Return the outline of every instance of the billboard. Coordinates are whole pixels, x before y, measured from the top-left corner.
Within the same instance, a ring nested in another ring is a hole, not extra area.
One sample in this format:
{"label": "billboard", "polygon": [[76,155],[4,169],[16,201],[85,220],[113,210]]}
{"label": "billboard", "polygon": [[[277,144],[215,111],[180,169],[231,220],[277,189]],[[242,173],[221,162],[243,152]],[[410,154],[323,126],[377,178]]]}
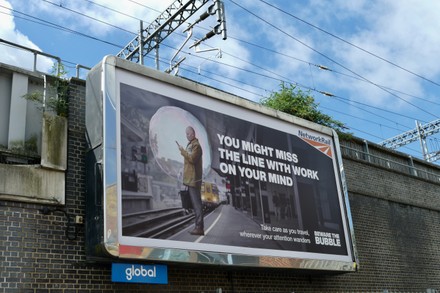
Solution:
{"label": "billboard", "polygon": [[352,238],[353,234],[337,137],[331,129],[266,108],[260,105],[196,83],[162,73],[113,57],[107,57],[89,73],[87,84],[86,119],[90,148],[95,160],[92,176],[103,176],[90,181],[103,186],[91,188],[96,198],[87,203],[96,206],[89,219],[102,219],[102,224],[98,223],[90,231],[101,240],[89,241],[103,248],[109,254],[118,258],[196,263],[205,263],[235,266],[278,267],[340,271],[355,271],[357,262]]}

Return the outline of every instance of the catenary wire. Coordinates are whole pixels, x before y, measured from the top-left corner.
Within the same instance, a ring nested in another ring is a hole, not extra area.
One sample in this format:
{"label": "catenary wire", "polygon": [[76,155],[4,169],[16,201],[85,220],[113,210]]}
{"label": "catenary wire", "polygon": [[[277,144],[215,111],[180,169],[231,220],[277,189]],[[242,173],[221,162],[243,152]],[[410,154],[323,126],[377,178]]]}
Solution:
{"label": "catenary wire", "polygon": [[121,30],[132,35],[133,35],[133,32],[130,31],[120,27],[104,21],[90,16],[70,8],[66,6],[61,4],[57,4],[47,0],[40,0],[54,6],[68,11],[72,13],[77,14],[84,17],[100,23],[103,24],[107,25],[116,29]]}
{"label": "catenary wire", "polygon": [[123,12],[112,8],[95,2],[91,0],[83,0],[97,6],[111,11],[125,16],[139,21],[141,21],[143,20],[138,18]]}
{"label": "catenary wire", "polygon": [[357,73],[352,70],[341,63],[321,52],[315,49],[309,45],[290,34],[276,26],[262,17],[254,13],[248,9],[239,4],[233,0],[228,0],[232,3],[239,7],[245,11],[263,22],[273,28],[285,35],[301,44],[317,54],[334,63],[360,78],[361,78],[373,85],[393,96],[418,109],[423,112],[432,116],[438,119],[439,116],[430,112],[407,100],[389,91],[382,87],[378,84],[373,82]]}
{"label": "catenary wire", "polygon": [[[15,15],[13,16],[19,18],[35,23],[42,25],[43,25],[57,29],[84,37],[97,41],[113,46],[118,48],[122,48],[123,47],[118,44],[114,43],[94,37],[90,35],[74,30],[65,27],[33,16],[16,10],[14,9],[9,9],[9,8],[2,5],[0,5],[0,7],[5,8],[22,15],[26,16],[27,17],[22,17]],[[0,12],[0,13],[5,14],[7,14],[3,12]]]}
{"label": "catenary wire", "polygon": [[[207,76],[204,77],[218,82],[238,89],[241,90],[249,92],[253,94],[257,94],[255,93],[245,89],[239,88],[235,85],[234,84],[226,83],[223,81],[216,79],[211,78]],[[364,131],[356,130],[376,138],[377,137],[373,134]],[[63,28],[57,25],[53,27],[57,29],[61,29]],[[49,25],[46,23],[38,23],[44,25]],[[73,31],[69,29],[66,31],[71,32]],[[26,19],[26,20],[33,21],[33,20]],[[75,64],[76,63],[70,62],[73,64]],[[97,39],[93,38],[91,38],[95,40]],[[377,125],[381,125],[383,124],[379,124]],[[350,128],[354,129],[353,127]],[[51,26],[50,23],[49,26]],[[99,40],[98,38],[97,40]],[[255,87],[254,85],[253,87]],[[362,108],[361,110],[363,110]],[[395,112],[394,114],[396,114]]]}
{"label": "catenary wire", "polygon": [[145,8],[147,8],[156,12],[161,13],[163,12],[153,8],[146,5],[133,0],[127,0],[129,1]]}
{"label": "catenary wire", "polygon": [[[73,33],[78,33],[69,29],[66,30]],[[63,28],[57,25],[53,26],[57,28]],[[94,37],[93,39],[95,39]]]}
{"label": "catenary wire", "polygon": [[[61,29],[63,28],[58,25],[57,25],[55,26],[54,27],[54,28]],[[69,29],[66,31],[73,33],[77,33]],[[92,38],[95,40],[101,41],[103,40]],[[370,135],[372,135],[366,132],[362,132],[367,134]],[[237,86],[231,85],[229,86],[233,86],[235,87]],[[44,25],[44,23],[39,23],[42,24]],[[45,25],[47,25],[46,23]],[[373,134],[372,136],[374,136]]]}
{"label": "catenary wire", "polygon": [[[240,88],[237,85],[225,82],[225,81],[214,78],[210,76],[204,75],[205,79],[209,79],[222,84],[234,87],[244,91],[248,91],[248,90]],[[193,71],[193,70],[186,68],[188,67],[192,68],[195,70],[197,70],[197,68],[187,65],[185,65],[181,67],[182,71],[186,71],[191,73],[195,75],[200,75],[202,74],[197,71]],[[349,127],[352,129],[378,139],[383,140],[384,138],[368,132],[355,128]],[[366,119],[361,118],[353,116],[353,117],[367,121],[373,124],[375,124],[379,126],[383,126],[392,129],[396,129],[392,127]],[[420,155],[422,154],[420,150],[414,149],[409,146],[403,146],[402,148],[413,151],[413,152],[418,154]],[[224,79],[228,79],[233,81],[242,83],[241,81],[235,80],[224,76],[219,74],[213,74],[219,76],[223,78]],[[167,64],[167,60],[160,59],[159,61],[162,63]],[[396,124],[399,124],[392,120],[388,120]],[[359,107],[358,107],[360,110],[365,111],[365,110]],[[149,56],[148,55],[149,58],[154,59],[153,57]],[[323,109],[325,107],[319,106]],[[333,112],[337,112],[339,111],[335,111]],[[397,129],[398,130],[400,131],[402,130]],[[375,113],[370,112],[373,114]],[[347,115],[346,112],[345,115]]]}
{"label": "catenary wire", "polygon": [[[240,88],[237,87],[237,85],[229,83],[225,83],[225,81],[213,78],[209,76],[205,75],[204,76],[205,78],[210,79],[223,84],[237,88],[241,90],[247,91],[247,90]],[[378,125],[381,125],[391,129],[395,129],[396,130],[401,131],[401,129],[399,129],[379,123],[367,119],[361,118],[355,116],[351,116],[355,118],[361,119],[370,123]],[[188,65],[184,65],[181,69],[187,71],[196,75],[200,75],[201,74],[197,72],[187,68],[189,67],[197,71],[197,68]],[[232,81],[236,83],[244,83],[241,81],[237,80],[227,77],[223,76],[223,75],[210,72],[208,72],[212,75],[217,75],[223,78],[223,79],[227,79]],[[382,116],[377,116],[379,117],[384,118],[389,121],[393,123],[395,123],[395,121]],[[364,132],[365,133],[376,137],[376,136],[375,135],[370,133]],[[162,60],[159,61],[165,64],[167,62],[161,59]],[[328,109],[334,112],[339,112],[337,111],[332,109]],[[376,116],[378,115],[372,112],[368,112]],[[260,88],[264,90],[269,91],[270,90]],[[358,108],[364,111],[365,110],[359,107]],[[346,115],[350,116],[349,114],[343,113]],[[378,137],[377,138],[383,139],[382,137]],[[325,107],[319,106],[323,109]]]}
{"label": "catenary wire", "polygon": [[[228,38],[233,39],[237,41],[254,47],[259,48],[278,55],[307,64],[309,67],[313,66],[319,69],[349,77],[355,79],[359,81],[366,82],[365,80],[355,76],[340,72],[323,65],[315,64],[309,61],[306,61],[301,59],[266,47],[229,35]],[[143,20],[138,18],[110,7],[95,2],[91,0],[83,0],[92,4],[111,11],[128,17],[139,21]],[[430,100],[419,97],[382,85],[381,86],[391,91],[411,97],[431,103],[436,105],[440,105],[440,104]],[[128,0],[142,7],[147,8],[153,11],[160,13],[160,11],[151,7],[138,2],[133,0]],[[205,28],[197,24],[197,27],[205,30],[209,31],[212,29]]]}
{"label": "catenary wire", "polygon": [[[269,78],[280,82],[289,83],[307,90],[326,95],[326,93],[302,84],[295,81],[293,81],[286,77],[263,67],[247,61],[239,57],[226,53],[224,54],[229,55],[234,58],[250,65],[256,67],[273,75],[278,76],[278,78],[258,72],[256,72],[233,65],[213,60],[210,61],[220,64],[224,66],[231,67],[235,69],[258,75],[265,78]],[[398,115],[402,117],[414,120],[417,120],[417,118],[395,112],[381,108],[366,104],[366,103],[359,102],[331,94],[330,96],[333,96],[345,101],[352,101],[353,103],[357,103],[367,107],[375,108],[373,109],[384,111],[388,113]],[[375,115],[381,118],[384,118],[383,116],[380,116],[373,112],[365,111],[371,114]],[[191,53],[185,52],[184,53],[191,55]],[[204,59],[204,57],[198,57]],[[173,47],[167,46],[171,48]],[[385,119],[390,120],[386,118]]]}
{"label": "catenary wire", "polygon": [[[278,74],[275,74],[280,78],[272,77],[274,76],[264,74],[260,72],[256,72],[251,70],[242,68],[238,66],[233,65],[220,62],[216,60],[211,60],[212,62],[220,64],[224,66],[233,68],[242,71],[259,76],[269,79],[273,79],[273,80],[292,84],[302,88],[322,94],[323,92],[298,83],[294,81],[288,79],[288,78]],[[414,120],[418,118],[413,117],[403,114],[391,111],[383,108],[377,107],[371,105],[339,96],[335,95],[331,95],[345,103],[352,103],[362,105],[362,106],[371,108],[391,114]],[[395,121],[388,118],[380,115],[374,112],[368,111],[359,107],[359,109],[367,112],[368,113],[384,119],[394,123]],[[204,57],[200,57],[198,58],[207,59]],[[409,128],[403,125],[402,125],[404,128]],[[191,54],[189,53],[186,52],[186,54]],[[269,71],[269,73],[273,73]],[[264,69],[265,68],[259,68]]]}
{"label": "catenary wire", "polygon": [[[369,82],[356,76],[341,72],[328,67],[323,65],[317,64],[280,52],[245,40],[229,35],[228,38],[233,39],[237,41],[257,48],[288,58],[305,64],[309,66],[313,66],[321,70],[337,74],[351,78],[366,83],[370,84]],[[427,99],[423,98],[389,87],[383,85],[379,85],[388,90],[414,98],[436,105],[440,105],[440,103]]]}
{"label": "catenary wire", "polygon": [[[274,50],[269,49],[249,42],[243,41],[245,43],[255,46],[259,47],[259,48],[271,51],[272,53],[279,54],[285,57],[291,58],[296,60],[307,64],[310,66],[312,65],[318,68],[333,72],[341,74],[344,74],[337,71],[331,69],[327,67],[305,61],[298,58],[293,57],[286,54],[281,53]],[[129,0],[129,1],[141,6],[157,12],[161,12],[160,11],[146,5],[145,5],[133,0]],[[405,93],[380,85],[379,86],[389,90],[417,98],[423,100],[430,101],[425,99],[424,99],[407,94],[405,94]],[[108,9],[117,13],[121,13],[122,14],[130,17],[136,19],[138,18],[136,18],[127,14],[119,12],[119,11],[108,7],[103,5],[99,5],[101,7]],[[368,82],[363,78],[359,78],[354,76],[346,75],[364,82]],[[231,54],[228,54],[233,58],[237,58],[238,57]],[[94,4],[98,5],[94,2],[90,0],[85,0],[87,1]],[[249,63],[250,65],[258,67],[258,66],[252,63]],[[243,40],[237,39],[239,38],[234,38],[236,40],[241,41]],[[229,53],[225,52],[223,53],[227,54]],[[301,85],[297,85],[301,87],[303,86]],[[242,60],[240,60],[244,62],[246,61]],[[263,69],[266,70],[267,72],[267,69]],[[46,1],[48,0],[43,0]],[[262,69],[264,68],[259,68]]]}
{"label": "catenary wire", "polygon": [[[266,78],[281,82],[290,83],[299,87],[322,94],[326,93],[315,89],[299,83],[291,80],[288,78],[279,74],[275,73],[260,66],[258,68],[266,71],[279,77],[277,78],[273,76],[264,74],[260,72],[256,72],[248,69],[245,69],[235,65],[228,64],[214,60],[210,60],[214,63],[216,63],[242,71],[256,75]],[[350,101],[361,105],[392,114],[396,115],[413,120],[417,118],[406,115],[370,105],[357,101],[335,95],[330,95],[345,101]],[[246,61],[239,58],[240,61],[246,62]],[[205,57],[198,57],[203,59]],[[189,52],[185,54],[190,54]]]}
{"label": "catenary wire", "polygon": [[269,2],[262,0],[258,0],[261,2],[297,20],[306,24],[322,32],[329,35],[334,38],[356,48],[357,49],[362,51],[389,64],[394,66],[404,71],[435,85],[440,87],[440,84],[425,77],[410,70],[403,67],[376,54],[346,40],[317,26],[294,15],[280,8],[273,4],[267,3]]}
{"label": "catenary wire", "polygon": [[[40,19],[18,11],[14,10],[14,11],[35,19],[41,21],[37,23],[41,24],[48,23],[52,27],[59,29],[90,38],[94,40],[103,42],[120,48],[122,46],[112,43],[110,43],[101,39],[89,36],[81,33],[50,22]],[[241,68],[240,67],[227,64],[216,61],[210,60],[212,61],[221,64],[225,66],[233,67],[235,69],[244,71],[250,73],[256,74],[266,78],[270,78],[278,81],[282,81],[286,82],[291,83],[309,90],[318,91],[316,92],[322,93],[322,92],[300,84],[295,82],[290,81],[286,78],[278,75],[284,79],[277,79],[271,76],[265,75],[258,72],[254,72],[250,70]],[[365,106],[375,108],[375,109],[384,111],[404,117],[409,118],[405,115],[386,110],[363,103],[352,101],[354,103],[359,103]],[[346,98],[338,97],[339,99],[346,100],[350,100]],[[199,56],[199,58],[205,59],[204,58]],[[261,70],[265,68],[260,67]],[[411,119],[415,119],[412,116]],[[373,114],[377,116],[374,112]],[[32,21],[34,20],[29,20]],[[171,48],[174,49],[176,48]],[[186,53],[189,54],[191,53]]]}

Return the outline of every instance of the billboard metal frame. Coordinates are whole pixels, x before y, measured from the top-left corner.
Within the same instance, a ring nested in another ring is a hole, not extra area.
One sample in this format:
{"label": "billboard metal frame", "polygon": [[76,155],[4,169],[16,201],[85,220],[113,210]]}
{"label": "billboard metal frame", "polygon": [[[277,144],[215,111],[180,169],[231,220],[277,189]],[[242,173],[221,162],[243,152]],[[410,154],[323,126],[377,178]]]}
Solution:
{"label": "billboard metal frame", "polygon": [[[263,106],[230,94],[182,78],[171,76],[113,56],[108,56],[91,70],[87,78],[86,103],[86,124],[89,147],[87,154],[87,236],[87,251],[90,256],[106,255],[125,260],[174,262],[236,266],[265,267],[344,272],[353,272],[359,269],[352,221],[349,204],[347,188],[337,134],[334,130]],[[274,123],[275,127],[288,128],[295,127],[309,131],[331,140],[331,159],[335,178],[342,230],[341,237],[345,244],[346,253],[292,251],[267,249],[260,247],[248,247],[222,245],[218,245],[145,238],[127,236],[122,232],[121,157],[121,124],[124,120],[121,116],[121,87],[126,84],[142,91],[148,91],[158,96],[179,97],[179,103],[195,104],[202,109],[206,108],[210,111],[221,109],[237,119],[249,116],[247,124],[253,121],[263,121],[268,124]]]}

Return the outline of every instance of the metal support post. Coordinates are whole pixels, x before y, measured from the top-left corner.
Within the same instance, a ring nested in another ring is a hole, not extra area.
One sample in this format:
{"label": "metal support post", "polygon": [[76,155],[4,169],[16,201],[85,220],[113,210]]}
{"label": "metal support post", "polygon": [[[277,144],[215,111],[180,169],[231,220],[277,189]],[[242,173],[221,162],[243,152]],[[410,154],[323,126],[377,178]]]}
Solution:
{"label": "metal support post", "polygon": [[428,160],[428,154],[429,154],[426,143],[424,131],[421,126],[419,122],[416,120],[415,122],[418,136],[420,143],[422,151],[423,157],[426,160]]}

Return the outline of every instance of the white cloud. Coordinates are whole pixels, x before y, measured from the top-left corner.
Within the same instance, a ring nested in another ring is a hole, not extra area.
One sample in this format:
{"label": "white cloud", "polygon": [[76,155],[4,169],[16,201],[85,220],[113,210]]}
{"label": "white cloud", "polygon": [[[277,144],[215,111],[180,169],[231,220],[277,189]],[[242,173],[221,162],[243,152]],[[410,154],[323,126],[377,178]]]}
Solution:
{"label": "white cloud", "polygon": [[[2,28],[0,31],[0,38],[8,42],[20,45],[34,50],[41,51],[29,38],[16,29],[14,17],[13,17],[11,12],[13,8],[9,2],[2,0],[0,0],[0,23],[2,23]],[[0,62],[7,64],[26,68],[32,70],[34,66],[34,55],[30,52],[10,45],[4,42],[0,42]],[[38,58],[37,66],[37,70],[47,72],[52,66],[52,60],[45,58]]]}
{"label": "white cloud", "polygon": [[[343,13],[344,17],[340,16],[342,23],[350,24],[351,17],[356,14],[359,18],[354,29],[348,35],[347,30],[343,30],[343,37],[350,42],[404,68],[429,78],[438,78],[440,69],[432,58],[440,53],[440,39],[435,35],[440,29],[440,24],[437,20],[440,3],[436,1],[416,1],[412,0],[394,1],[376,1],[364,2],[362,6],[349,8],[351,14]],[[337,41],[333,40],[332,52],[327,51],[348,68],[375,83],[399,90],[413,95],[424,96],[423,86],[425,82],[421,79],[384,61],[378,59],[360,50]],[[388,94],[374,86],[364,82],[355,82],[348,80],[344,83],[338,83],[338,87],[346,89],[354,99],[362,99],[377,105],[382,105],[394,108],[399,105],[408,105],[397,98]],[[348,2],[342,1],[333,7],[334,11],[344,11],[347,7]],[[412,102],[408,97],[402,97]]]}
{"label": "white cloud", "polygon": [[[432,58],[439,55],[440,40],[437,36],[440,26],[436,13],[440,8],[440,2],[409,0],[400,1],[384,0],[334,1],[312,0],[286,2],[270,2],[289,13],[316,25],[384,58],[429,78],[438,79],[440,68]],[[238,38],[302,60],[325,65],[333,69],[352,75],[322,56],[248,13],[229,1],[225,1],[228,33],[231,37],[225,42],[218,35],[205,43],[222,49],[225,53],[222,59],[212,59],[231,66],[222,66],[193,56],[199,55],[210,59],[211,53],[191,54],[185,63],[191,66],[213,71],[233,79],[241,79],[265,88],[277,89],[278,82],[247,73],[232,66],[263,74],[271,74],[250,64],[256,64],[307,86],[330,92],[344,90],[347,96],[381,105],[387,105],[396,98],[367,83],[329,73],[322,73],[302,62],[247,45],[234,39]],[[139,29],[139,18],[146,21],[154,19],[174,1],[152,0],[121,1],[101,0],[86,1],[62,0],[63,8],[41,1],[13,0],[14,8],[72,29],[122,45],[125,41],[120,35],[125,35],[129,41]],[[235,1],[262,17],[275,26],[361,75],[376,83],[416,95],[423,95],[423,81],[416,77],[312,28],[298,20],[255,0]],[[0,36],[10,41],[38,49],[30,39],[15,28],[14,17],[0,13],[2,25]],[[175,49],[180,46],[184,38],[174,35],[164,42]],[[170,59],[175,50],[161,46],[161,58]],[[8,52],[2,59],[17,64],[17,56]],[[120,27],[133,33],[133,35],[114,28]],[[71,12],[70,9],[89,16],[89,18]],[[213,24],[200,24],[206,28],[212,28]],[[93,19],[112,24],[112,26],[102,24]],[[0,0],[3,6],[10,5],[4,0]],[[183,26],[177,30],[182,35]],[[186,45],[184,51],[190,52]],[[199,30],[199,34],[207,31]],[[115,54],[119,50],[113,48]]]}
{"label": "white cloud", "polygon": [[[88,35],[99,38],[108,37],[116,31],[126,35],[125,40],[131,40],[139,29],[139,19],[150,20],[159,15],[159,11],[165,10],[173,1],[147,1],[143,0],[129,1],[111,1],[107,0],[83,1],[66,0],[59,3],[53,0],[41,1],[13,0],[13,1],[0,0],[0,21],[2,25],[0,31],[0,39],[39,51],[43,51],[28,36],[16,28],[17,17],[29,19],[33,17],[33,21],[42,22],[46,21]],[[0,43],[0,62],[21,67],[32,70],[34,58],[32,53],[5,45]],[[36,69],[43,72],[51,72],[54,60],[39,56]],[[21,20],[31,27],[42,27],[42,33],[49,33],[50,29],[44,26],[34,24],[28,20]],[[49,47],[50,38],[44,45]],[[125,43],[118,40],[114,43]],[[45,53],[52,53],[50,50]],[[90,16],[85,17],[80,14]],[[66,35],[66,40],[70,36]],[[125,31],[133,32],[131,34]],[[53,5],[48,2],[57,4]],[[113,52],[117,53],[118,49]]]}
{"label": "white cloud", "polygon": [[139,29],[139,19],[146,21],[153,19],[160,14],[159,12],[165,10],[173,1],[148,0],[124,1],[101,0],[85,1],[70,0],[56,1],[52,0],[40,1],[14,0],[18,10],[24,11],[33,15],[46,15],[50,21],[72,29],[87,33],[93,33],[93,35],[100,37],[107,35],[115,30],[124,31],[128,34],[132,33],[136,34]]}

